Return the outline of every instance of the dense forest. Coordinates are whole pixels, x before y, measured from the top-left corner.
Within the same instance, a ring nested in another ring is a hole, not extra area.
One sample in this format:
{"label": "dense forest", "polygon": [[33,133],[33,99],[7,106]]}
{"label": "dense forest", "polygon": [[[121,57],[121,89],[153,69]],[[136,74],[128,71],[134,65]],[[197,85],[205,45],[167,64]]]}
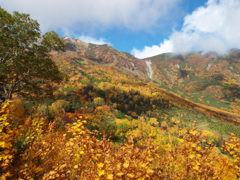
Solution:
{"label": "dense forest", "polygon": [[[146,77],[144,73],[135,72],[122,67],[125,61],[127,54],[121,54],[120,62],[115,56],[113,61],[103,64],[101,57],[93,58],[94,54],[89,49],[86,56],[69,49],[69,45],[54,32],[41,33],[38,22],[32,19],[29,15],[17,12],[9,13],[0,7],[0,153],[0,179],[104,179],[168,179],[172,180],[181,179],[227,179],[232,180],[240,178],[240,133],[239,124],[240,110],[238,106],[234,106],[234,112],[226,112],[220,109],[212,108],[186,100],[175,94],[162,89],[159,84]],[[181,76],[185,76],[185,70]],[[105,47],[101,46],[98,51]],[[132,57],[132,62],[136,61]]]}

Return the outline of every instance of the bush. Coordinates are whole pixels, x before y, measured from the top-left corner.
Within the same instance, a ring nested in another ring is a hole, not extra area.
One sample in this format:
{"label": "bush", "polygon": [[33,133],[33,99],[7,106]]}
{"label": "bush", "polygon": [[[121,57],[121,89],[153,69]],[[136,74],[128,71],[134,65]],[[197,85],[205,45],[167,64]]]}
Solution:
{"label": "bush", "polygon": [[52,104],[49,108],[51,113],[54,115],[58,114],[59,113],[68,111],[68,110],[70,107],[70,103],[68,101],[62,100],[58,100],[53,103]]}

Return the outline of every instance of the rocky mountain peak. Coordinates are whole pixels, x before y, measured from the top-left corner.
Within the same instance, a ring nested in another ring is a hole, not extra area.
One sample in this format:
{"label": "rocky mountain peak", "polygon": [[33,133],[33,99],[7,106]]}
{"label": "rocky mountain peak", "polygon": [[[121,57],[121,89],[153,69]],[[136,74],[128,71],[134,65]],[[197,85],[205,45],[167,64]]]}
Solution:
{"label": "rocky mountain peak", "polygon": [[67,50],[72,51],[77,51],[81,52],[86,50],[88,48],[89,44],[82,41],[78,39],[74,39],[69,37],[64,37],[63,40],[65,42]]}
{"label": "rocky mountain peak", "polygon": [[130,54],[123,52],[118,51],[111,47],[107,45],[98,45],[84,42],[78,39],[74,39],[70,37],[64,37],[63,40],[65,42],[67,51],[71,51],[75,53],[79,56],[86,58],[93,61],[97,63],[106,64],[112,64],[117,67],[132,71],[137,73],[146,75],[147,73],[147,69],[145,61],[143,60],[138,59]]}

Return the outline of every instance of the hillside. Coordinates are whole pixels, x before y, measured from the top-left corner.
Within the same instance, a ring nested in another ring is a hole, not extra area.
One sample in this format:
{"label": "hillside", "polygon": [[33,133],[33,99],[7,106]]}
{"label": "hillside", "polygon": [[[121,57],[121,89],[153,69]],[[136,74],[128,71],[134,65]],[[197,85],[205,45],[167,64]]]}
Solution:
{"label": "hillside", "polygon": [[202,54],[200,53],[191,53],[183,55],[165,54],[145,59],[138,59],[126,53],[115,50],[107,45],[97,45],[84,43],[79,40],[75,40],[70,38],[64,38],[68,49],[71,52],[75,52],[75,55],[84,57],[94,62],[102,64],[111,65],[127,70],[154,80],[161,87],[176,93],[195,102],[230,111],[234,109],[235,106],[239,106],[240,93],[239,85],[240,73],[240,52],[236,49],[231,51],[229,54],[220,56],[215,53]]}
{"label": "hillside", "polygon": [[[201,61],[201,58],[197,61],[191,62],[194,58],[181,61],[189,67],[184,70],[189,73],[184,77],[181,76],[182,69],[184,65],[179,66],[176,62],[180,63],[179,61],[180,55],[170,58],[173,55],[168,55],[168,59],[163,55],[144,60],[138,59],[126,53],[120,52],[106,45],[96,45],[84,43],[79,40],[68,38],[64,38],[64,40],[67,45],[67,51],[63,54],[55,54],[54,59],[58,59],[58,61],[56,61],[60,66],[66,62],[70,63],[77,64],[76,68],[83,68],[84,73],[89,71],[86,69],[91,69],[96,66],[100,67],[103,66],[111,70],[118,71],[119,76],[116,77],[119,79],[114,79],[109,82],[120,84],[124,87],[124,85],[119,78],[120,74],[129,78],[128,89],[133,89],[131,79],[135,81],[140,80],[139,84],[144,85],[144,81],[149,83],[153,80],[158,83],[151,83],[151,88],[155,89],[150,92],[144,92],[147,93],[157,93],[168,101],[173,105],[191,110],[197,111],[215,117],[237,124],[240,120],[237,110],[230,114],[231,108],[225,108],[226,111],[218,109],[220,107],[210,104],[209,100],[206,102],[201,99],[206,99],[217,94],[206,91],[202,96],[203,90],[199,92],[195,92],[200,98],[194,99],[191,93],[191,86],[188,84],[184,87],[184,83],[198,83],[198,86],[203,85],[195,79],[189,78],[196,75],[203,77],[209,76],[217,79],[215,83],[213,78],[206,88],[218,83],[224,86],[227,82],[226,78],[229,78],[233,76],[237,78],[238,74],[237,71],[232,72],[229,76],[225,75],[225,78],[218,81],[217,75],[210,75],[213,73],[205,70],[203,73],[199,67],[197,71],[189,70],[193,68],[189,65],[197,64],[196,68]],[[235,105],[231,107],[236,107],[237,96],[235,93],[233,99],[228,99],[228,102]],[[221,100],[213,97],[211,102],[217,104]],[[200,58],[203,56],[196,54],[191,56]],[[58,63],[59,59],[64,60],[62,63]],[[160,73],[166,71],[169,76],[164,76],[166,73]],[[216,62],[210,60],[210,58],[204,58],[211,62]],[[178,69],[171,70],[174,66]],[[107,75],[107,71],[102,70]],[[90,76],[95,76],[95,74],[91,74]],[[114,77],[113,73],[110,77]],[[159,77],[159,81],[155,80]],[[178,80],[175,78],[183,78]],[[208,77],[205,81],[209,81]],[[99,82],[102,77],[98,75],[100,77]],[[225,84],[221,83],[223,80]],[[220,91],[224,88],[217,90]],[[86,66],[88,65],[94,65],[92,66]],[[217,74],[214,71],[213,74]],[[183,82],[184,79],[187,82]],[[176,94],[172,92],[178,92]],[[190,77],[190,72],[192,73]]]}
{"label": "hillside", "polygon": [[97,45],[85,43],[79,40],[74,39],[66,37],[62,39],[65,41],[67,48],[68,51],[75,52],[77,56],[81,56],[86,58],[92,61],[100,64],[113,65],[118,67],[123,68],[132,72],[136,72],[140,74],[146,74],[145,62],[144,60],[140,60],[129,54],[128,53],[120,52],[114,49],[107,45]]}
{"label": "hillside", "polygon": [[[78,40],[64,38],[67,48],[64,52],[51,51],[51,57],[58,67],[64,77],[63,81],[49,84],[46,82],[44,86],[51,86],[53,92],[47,91],[42,95],[38,92],[22,96],[15,94],[14,99],[1,104],[0,119],[3,123],[2,131],[4,136],[0,136],[0,146],[3,153],[0,157],[0,177],[15,179],[19,178],[26,179],[34,178],[41,179],[125,179],[172,179],[188,177],[194,179],[199,177],[203,178],[214,177],[220,178],[229,177],[236,180],[239,176],[239,153],[238,148],[240,132],[239,127],[240,118],[237,112],[232,113],[208,106],[196,103],[166,89],[159,87],[159,83],[151,81],[151,68],[153,68],[153,79],[157,78],[155,60],[141,60],[105,45],[98,46],[84,43]],[[15,125],[9,127],[9,123]]]}
{"label": "hillside", "polygon": [[220,56],[215,53],[202,54],[200,53],[191,53],[183,55],[164,54],[150,58],[149,58],[152,62],[152,67],[154,71],[154,75],[153,79],[161,86],[182,96],[190,99],[195,102],[200,103],[227,110],[234,110],[234,106],[239,106],[240,92],[239,86],[240,82],[240,55],[239,50],[232,50],[229,54]]}
{"label": "hillside", "polygon": [[138,59],[129,54],[115,50],[111,46],[89,44],[69,37],[61,38],[53,31],[42,33],[38,23],[27,14],[17,12],[9,13],[0,7],[0,138],[0,180],[36,179],[51,180],[121,180],[140,180],[163,179],[169,180],[222,179],[236,180],[240,179],[240,120],[239,97],[239,50],[233,50],[228,56],[219,56],[213,53],[203,55],[199,53],[192,53],[185,55],[178,55],[164,54],[146,59]]}

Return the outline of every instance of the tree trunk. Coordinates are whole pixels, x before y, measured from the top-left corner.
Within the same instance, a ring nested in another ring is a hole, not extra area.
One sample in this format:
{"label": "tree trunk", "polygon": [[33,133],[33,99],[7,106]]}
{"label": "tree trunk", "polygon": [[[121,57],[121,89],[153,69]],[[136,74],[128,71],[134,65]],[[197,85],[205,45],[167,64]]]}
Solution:
{"label": "tree trunk", "polygon": [[13,94],[12,90],[10,90],[6,98],[8,99],[12,99],[12,94]]}

